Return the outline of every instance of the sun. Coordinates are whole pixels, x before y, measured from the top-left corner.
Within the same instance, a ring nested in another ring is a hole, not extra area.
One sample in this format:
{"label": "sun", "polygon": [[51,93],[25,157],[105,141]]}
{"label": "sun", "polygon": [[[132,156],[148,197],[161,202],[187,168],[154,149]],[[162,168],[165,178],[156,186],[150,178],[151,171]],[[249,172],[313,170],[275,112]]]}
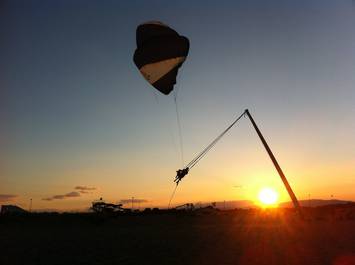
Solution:
{"label": "sun", "polygon": [[278,194],[275,190],[271,188],[266,187],[261,189],[258,195],[259,201],[265,206],[272,206],[276,204],[278,200],[279,195]]}

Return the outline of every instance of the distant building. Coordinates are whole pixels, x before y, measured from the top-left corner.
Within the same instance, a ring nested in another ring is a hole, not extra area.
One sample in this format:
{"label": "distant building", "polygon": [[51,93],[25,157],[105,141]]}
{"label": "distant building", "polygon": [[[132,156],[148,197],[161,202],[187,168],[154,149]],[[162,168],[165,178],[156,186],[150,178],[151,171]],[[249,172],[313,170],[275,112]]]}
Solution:
{"label": "distant building", "polygon": [[27,213],[27,211],[15,205],[2,205],[1,207],[1,211],[0,213],[3,214],[22,214]]}

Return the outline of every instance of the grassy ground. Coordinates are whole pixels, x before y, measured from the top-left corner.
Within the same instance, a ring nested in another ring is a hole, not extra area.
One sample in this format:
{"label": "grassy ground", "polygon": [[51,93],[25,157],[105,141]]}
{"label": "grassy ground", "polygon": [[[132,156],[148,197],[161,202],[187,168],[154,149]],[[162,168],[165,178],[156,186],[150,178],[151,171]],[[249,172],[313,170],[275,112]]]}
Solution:
{"label": "grassy ground", "polygon": [[65,264],[98,264],[202,264],[269,264],[291,265],[295,264],[324,265],[344,265],[355,264],[355,221],[350,219],[317,217],[307,221],[298,220],[291,212],[260,212],[233,211],[210,214],[167,214],[103,217],[91,215],[41,215],[22,217],[0,217],[0,265]]}

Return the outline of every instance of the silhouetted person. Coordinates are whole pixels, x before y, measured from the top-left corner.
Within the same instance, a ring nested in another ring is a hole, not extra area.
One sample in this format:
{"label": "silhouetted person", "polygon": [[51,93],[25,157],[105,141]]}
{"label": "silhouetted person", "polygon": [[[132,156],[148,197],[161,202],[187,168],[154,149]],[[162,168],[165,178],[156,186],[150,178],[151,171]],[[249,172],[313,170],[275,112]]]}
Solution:
{"label": "silhouetted person", "polygon": [[178,184],[180,182],[182,178],[188,174],[189,170],[189,169],[187,166],[186,168],[177,170],[177,172],[176,170],[177,174],[174,181],[175,182]]}

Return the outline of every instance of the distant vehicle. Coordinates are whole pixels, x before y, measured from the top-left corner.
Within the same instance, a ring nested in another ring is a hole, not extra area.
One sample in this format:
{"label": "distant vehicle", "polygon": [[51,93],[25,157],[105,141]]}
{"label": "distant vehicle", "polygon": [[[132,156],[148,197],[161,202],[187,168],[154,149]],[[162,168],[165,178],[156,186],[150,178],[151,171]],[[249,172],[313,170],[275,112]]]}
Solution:
{"label": "distant vehicle", "polygon": [[28,212],[28,211],[25,210],[15,205],[2,205],[1,210],[1,215],[8,214],[24,214]]}
{"label": "distant vehicle", "polygon": [[185,203],[187,204],[180,205],[175,207],[176,210],[180,210],[193,211],[195,208],[193,203]]}
{"label": "distant vehicle", "polygon": [[105,213],[122,212],[127,211],[127,209],[122,208],[122,204],[117,204],[107,203],[102,200],[102,198],[99,199],[101,200],[93,201],[92,204],[91,210],[92,210],[97,213]]}

